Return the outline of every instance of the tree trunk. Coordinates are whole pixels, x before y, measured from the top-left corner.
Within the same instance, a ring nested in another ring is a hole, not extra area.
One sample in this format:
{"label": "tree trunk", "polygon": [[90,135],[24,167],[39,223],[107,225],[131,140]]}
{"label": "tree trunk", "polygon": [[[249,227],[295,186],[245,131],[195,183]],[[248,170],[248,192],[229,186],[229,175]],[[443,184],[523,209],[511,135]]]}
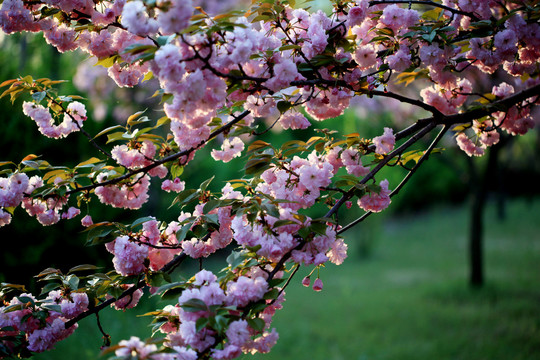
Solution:
{"label": "tree trunk", "polygon": [[[499,151],[508,142],[505,137],[501,137],[501,141],[488,149],[487,162],[483,172],[480,171],[480,166],[477,161],[470,159],[469,164],[469,168],[471,177],[472,203],[470,218],[469,247],[469,262],[470,266],[469,283],[471,287],[482,287],[485,281],[484,270],[484,213],[487,200],[488,188],[491,181],[497,183]],[[503,190],[497,186],[499,191]]]}

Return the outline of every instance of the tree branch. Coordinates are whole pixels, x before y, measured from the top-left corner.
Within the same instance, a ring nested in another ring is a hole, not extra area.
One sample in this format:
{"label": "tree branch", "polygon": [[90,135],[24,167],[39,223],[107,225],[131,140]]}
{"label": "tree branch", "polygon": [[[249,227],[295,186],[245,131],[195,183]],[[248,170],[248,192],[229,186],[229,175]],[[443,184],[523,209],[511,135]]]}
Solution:
{"label": "tree branch", "polygon": [[[123,292],[118,298],[111,298],[103,302],[97,306],[91,308],[66,322],[64,327],[67,329],[72,326],[76,323],[85,318],[93,314],[97,314],[100,311],[119,300],[127,296],[131,295],[137,290],[144,287],[146,283],[144,279],[142,279],[131,287]],[[161,272],[165,272],[169,273],[171,271],[177,266],[183,262],[187,256],[184,252],[174,258],[160,269]]]}
{"label": "tree branch", "polygon": [[249,115],[250,111],[247,110],[239,115],[234,117],[234,119],[212,132],[206,140],[202,141],[196,146],[186,150],[178,152],[163,158],[163,159],[155,161],[149,165],[138,169],[132,170],[121,176],[108,180],[90,185],[77,188],[66,192],[65,195],[68,195],[84,191],[89,191],[98,187],[116,184],[122,181],[130,178],[134,175],[141,173],[145,173],[160,165],[176,160],[184,156],[188,156],[192,152],[196,150],[218,135],[229,130],[234,125]]}
{"label": "tree branch", "polygon": [[424,0],[426,1],[420,0],[375,0],[369,2],[369,7],[384,4],[410,4],[427,5],[440,8],[451,12],[455,14],[461,15],[469,17],[475,21],[479,21],[478,17],[472,13],[453,8],[432,1]]}
{"label": "tree branch", "polygon": [[[442,138],[447,131],[449,127],[444,126],[425,152],[415,165],[407,174],[402,180],[398,186],[393,190],[389,196],[392,197],[398,194],[405,184],[409,181],[412,176],[422,164],[427,159],[434,149],[437,144]],[[337,234],[340,234],[348,230],[364,220],[374,212],[368,211],[359,218],[353,221],[337,231]]]}

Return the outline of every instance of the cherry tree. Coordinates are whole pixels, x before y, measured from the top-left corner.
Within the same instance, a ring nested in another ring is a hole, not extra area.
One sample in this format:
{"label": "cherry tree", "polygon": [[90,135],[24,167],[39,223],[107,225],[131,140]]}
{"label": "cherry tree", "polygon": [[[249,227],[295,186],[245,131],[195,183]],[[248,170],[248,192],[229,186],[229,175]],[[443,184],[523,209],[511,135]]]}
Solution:
{"label": "cherry tree", "polygon": [[[64,221],[80,221],[89,243],[105,247],[112,255],[111,271],[101,272],[93,265],[81,265],[66,272],[50,268],[37,275],[43,284],[42,295],[34,295],[13,284],[2,284],[0,322],[0,356],[26,356],[47,350],[76,331],[78,321],[109,307],[123,309],[135,307],[147,289],[156,296],[175,297],[175,301],[152,314],[155,338],[151,343],[132,336],[109,349],[119,359],[233,359],[244,353],[268,352],[279,338],[271,318],[284,304],[286,288],[301,266],[314,270],[301,282],[319,292],[324,288],[318,271],[328,262],[340,265],[348,255],[343,234],[373,213],[382,212],[448,133],[467,156],[482,156],[487,148],[497,143],[502,132],[519,137],[535,126],[532,111],[539,97],[540,7],[537,1],[485,0],[399,1],[334,0],[331,13],[312,11],[292,0],[253,1],[246,11],[234,11],[214,16],[189,0],[3,0],[0,11],[0,26],[4,33],[41,32],[48,43],[60,52],[82,51],[92,57],[120,87],[139,87],[152,77],[159,81],[158,97],[164,116],[153,118],[140,111],[93,135],[85,130],[85,122],[91,121],[83,98],[57,92],[59,80],[26,76],[4,81],[2,97],[23,98],[22,111],[50,141],[65,141],[65,137],[84,136],[95,148],[95,154],[77,164],[53,164],[35,155],[1,163],[0,192],[0,226],[9,226],[23,210],[45,227]],[[418,110],[418,119],[399,128],[382,127],[375,138],[326,130],[308,139],[276,143],[264,142],[263,134],[276,128],[308,131],[312,123],[339,116],[360,96],[395,101]],[[149,216],[127,223],[102,218],[91,210],[96,202],[128,211],[140,209],[148,202],[150,183],[159,183],[163,192],[176,193],[171,209],[178,212],[177,220],[168,222]],[[209,190],[211,178],[200,184],[188,184],[181,174],[202,148],[209,148],[217,165],[239,157],[243,160],[241,179],[231,179],[218,191]],[[178,278],[174,270],[188,258],[208,258],[222,248],[230,252],[222,272],[201,271]],[[408,172],[399,184],[392,184],[379,173],[386,167],[402,167]],[[339,213],[356,206],[365,213],[351,223],[340,223]],[[413,148],[423,137],[432,141],[421,151]]]}

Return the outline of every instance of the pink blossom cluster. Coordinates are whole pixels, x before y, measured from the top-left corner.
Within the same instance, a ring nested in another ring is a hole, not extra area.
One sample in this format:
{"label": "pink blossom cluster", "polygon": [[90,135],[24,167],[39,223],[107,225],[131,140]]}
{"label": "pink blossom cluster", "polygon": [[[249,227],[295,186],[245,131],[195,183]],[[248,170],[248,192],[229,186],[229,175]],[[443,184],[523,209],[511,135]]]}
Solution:
{"label": "pink blossom cluster", "polygon": [[[353,95],[349,90],[334,88],[330,91],[321,91],[318,96],[310,99],[305,105],[306,112],[316,120],[322,120],[336,117],[343,114],[345,110],[349,105],[350,100]],[[311,90],[302,89],[301,92],[304,96],[310,96]]]}
{"label": "pink blossom cluster", "polygon": [[186,348],[185,346],[173,346],[166,352],[160,352],[156,344],[143,342],[137,337],[131,336],[129,340],[123,340],[119,342],[118,347],[115,351],[115,358],[120,359],[133,359],[134,355],[137,359],[146,360],[197,360],[198,356],[194,350]]}
{"label": "pink blossom cluster", "polygon": [[[65,212],[62,212],[68,201],[68,197],[62,197],[54,196],[46,199],[46,200],[33,197],[25,197],[22,203],[22,206],[30,216],[35,216],[39,223],[45,226],[48,225],[52,225],[56,223],[61,219],[70,219],[76,216],[80,213],[79,209],[71,207]],[[43,180],[38,176],[33,176],[29,181],[29,187],[26,189],[28,194],[32,193],[34,189],[39,188],[43,186]]]}
{"label": "pink blossom cluster", "polygon": [[457,82],[455,87],[450,91],[444,89],[438,85],[434,85],[421,90],[420,94],[426,103],[433,106],[444,114],[447,115],[457,113],[458,109],[464,104],[467,99],[467,95],[472,92],[472,83],[467,79],[462,79]]}
{"label": "pink blossom cluster", "polygon": [[333,263],[337,265],[341,264],[347,256],[347,246],[342,239],[336,238],[336,233],[330,226],[327,227],[324,235],[317,235],[302,248],[302,250],[293,250],[292,254],[292,258],[297,264],[312,265],[317,266],[323,264],[329,260]]}
{"label": "pink blossom cluster", "polygon": [[28,176],[24,173],[14,173],[8,177],[0,177],[0,207],[5,208],[16,207],[20,205],[23,200],[29,184],[29,180]]}
{"label": "pink blossom cluster", "polygon": [[[501,111],[497,111],[491,114],[491,118],[483,121],[473,121],[472,128],[474,135],[470,136],[464,131],[457,133],[456,140],[458,147],[469,156],[483,156],[487,148],[498,143],[500,138],[500,135],[497,129],[501,129],[514,136],[519,135],[524,135],[536,125],[530,112],[530,108],[525,106],[513,106],[505,112]],[[502,83],[492,88],[492,94],[498,98],[503,99],[513,94],[515,90],[513,86],[506,83]]]}
{"label": "pink blossom cluster", "polygon": [[287,202],[280,202],[278,206],[279,218],[269,215],[261,215],[261,219],[254,222],[248,220],[247,214],[236,216],[231,223],[235,241],[246,248],[258,248],[257,254],[266,258],[273,262],[277,262],[287,253],[292,251],[294,261],[308,265],[313,264],[319,265],[329,260],[335,263],[341,263],[346,256],[346,246],[341,239],[336,239],[336,234],[329,227],[325,235],[318,236],[300,250],[294,250],[300,242],[296,235],[300,229],[311,225],[311,219],[303,214],[300,218],[297,210],[311,207],[319,196],[322,188],[329,185],[334,174],[338,167],[334,168],[330,162],[324,161],[313,152],[305,159],[295,156],[288,166],[282,169],[273,166],[261,174],[261,183],[255,187],[257,191],[278,200],[287,200]]}
{"label": "pink blossom cluster", "polygon": [[121,18],[122,24],[132,33],[141,36],[155,35],[158,31],[164,35],[168,35],[180,32],[187,27],[194,10],[193,5],[191,0],[174,0],[167,3],[163,1],[157,2],[156,14],[155,18],[148,15],[149,12],[145,3],[139,0],[135,0],[128,2],[124,5]]}
{"label": "pink blossom cluster", "polygon": [[182,249],[187,255],[193,258],[198,258],[207,257],[220,249],[224,248],[232,242],[233,238],[233,234],[231,227],[233,217],[230,206],[222,207],[213,210],[206,214],[203,213],[204,204],[202,204],[197,206],[193,214],[182,212],[178,219],[180,223],[189,218],[195,218],[191,226],[195,226],[201,220],[203,215],[217,216],[217,218],[219,225],[219,229],[210,232],[208,240],[201,239],[194,237],[190,239],[185,239],[182,243]]}
{"label": "pink blossom cluster", "polygon": [[[348,148],[342,151],[341,147],[337,146],[332,149],[332,151],[327,154],[327,158],[331,161],[334,167],[344,166],[348,174],[359,177],[362,177],[366,175],[370,172],[370,168],[363,165],[362,160],[361,152],[356,149],[352,148]],[[340,152],[339,158],[335,157],[335,154]]]}
{"label": "pink blossom cluster", "polygon": [[[493,118],[493,123],[511,135],[523,135],[533,128],[535,124],[530,112],[530,108],[525,106],[513,106],[506,112],[499,111],[492,114]],[[514,87],[506,83],[502,83],[498,86],[493,87],[492,94],[502,99],[511,95],[515,92]]]}
{"label": "pink blossom cluster", "polygon": [[179,178],[176,178],[172,181],[168,179],[163,181],[161,187],[161,189],[167,192],[172,192],[170,191],[176,192],[180,192],[184,190],[185,186],[185,182],[183,181]]}
{"label": "pink blossom cluster", "polygon": [[167,263],[182,251],[177,245],[178,241],[176,237],[176,232],[181,229],[178,222],[171,222],[165,228],[160,228],[160,222],[154,219],[144,222],[140,233],[133,233],[129,236],[127,235],[119,236],[113,241],[106,244],[107,250],[114,255],[112,262],[116,271],[120,274],[126,276],[141,274],[147,270],[147,265],[152,270],[158,271]]}
{"label": "pink blossom cluster", "polygon": [[380,24],[387,28],[393,30],[394,34],[403,33],[403,34],[409,31],[409,27],[413,26],[419,19],[419,15],[416,10],[408,9],[403,8],[396,4],[391,4],[384,8],[383,12],[379,20]]}
{"label": "pink blossom cluster", "polygon": [[[137,289],[131,294],[123,297],[115,301],[111,306],[112,307],[117,310],[124,310],[133,308],[137,306],[140,300],[143,295],[143,289]],[[131,284],[123,284],[119,286],[123,291],[127,290],[133,286],[135,286]],[[107,299],[111,297],[110,295],[107,295]]]}
{"label": "pink blossom cluster", "polygon": [[[308,59],[312,59],[315,56],[323,52],[328,44],[328,36],[327,32],[334,24],[332,20],[323,12],[321,10],[311,14],[303,9],[294,9],[287,8],[287,16],[293,26],[290,28],[289,35],[294,41],[298,39],[304,39],[302,46],[302,51]],[[282,38],[284,29],[276,30],[276,35],[278,38]]]}
{"label": "pink blossom cluster", "polygon": [[156,153],[156,147],[151,141],[145,140],[141,143],[136,143],[134,148],[130,148],[126,145],[117,145],[112,149],[111,154],[114,160],[115,160],[121,165],[126,167],[130,169],[134,169],[144,167],[149,165],[153,163],[153,159]]}
{"label": "pink blossom cluster", "polygon": [[391,191],[388,189],[389,183],[386,179],[379,183],[380,189],[378,192],[369,191],[363,196],[358,200],[358,206],[366,211],[376,212],[380,212],[388,207],[391,202],[390,195]]}
{"label": "pink blossom cluster", "polygon": [[217,150],[213,149],[211,155],[215,160],[219,160],[225,163],[229,162],[234,158],[240,156],[244,148],[244,143],[239,137],[235,137],[231,139],[228,138],[224,140],[222,145],[221,150]]}
{"label": "pink blossom cluster", "polygon": [[[163,325],[160,330],[168,335],[169,346],[179,352],[185,353],[187,359],[191,359],[193,354],[211,349],[212,357],[216,359],[234,359],[243,353],[256,352],[268,352],[277,340],[278,336],[274,329],[269,329],[274,312],[281,307],[282,298],[272,304],[267,299],[268,305],[260,317],[266,322],[263,331],[251,328],[247,321],[241,318],[241,310],[250,303],[262,300],[269,288],[265,278],[267,274],[260,270],[236,277],[228,282],[226,288],[221,287],[216,275],[206,270],[202,270],[193,277],[190,285],[178,299],[178,305],[165,307],[163,315],[168,315],[169,321]],[[218,330],[209,325],[197,330],[196,322],[214,315],[214,308],[225,307],[230,315],[226,329],[221,330],[224,334],[224,344],[222,348],[217,348],[218,342]]]}
{"label": "pink blossom cluster", "polygon": [[[142,174],[137,174],[130,184],[100,186],[96,188],[95,193],[101,202],[118,208],[133,209],[139,209],[148,199],[148,193],[150,182],[150,176]],[[99,183],[105,182],[107,178],[107,173],[102,172],[96,178]]]}
{"label": "pink blossom cluster", "polygon": [[[46,199],[34,198],[29,195],[36,189],[44,185],[42,178],[36,175],[30,178],[24,173],[12,173],[9,177],[0,177],[0,222],[1,226],[9,224],[11,220],[11,214],[4,209],[16,208],[20,206],[26,210],[29,215],[35,217],[43,225],[51,225],[56,223],[61,219],[71,219],[80,214],[80,209],[73,207],[65,209],[67,202],[67,197],[50,196]],[[55,182],[57,187],[62,187],[62,179],[57,178]]]}
{"label": "pink blossom cluster", "polygon": [[62,316],[68,319],[74,318],[88,309],[89,302],[88,297],[86,293],[78,292],[74,292],[66,293],[61,290],[55,290],[48,293],[47,300],[52,303],[60,306]]}
{"label": "pink blossom cluster", "polygon": [[25,7],[22,0],[4,0],[0,9],[0,27],[2,31],[8,34],[25,31],[37,32],[42,30],[41,24],[35,20],[30,9]]}
{"label": "pink blossom cluster", "polygon": [[373,138],[373,143],[375,146],[375,152],[382,155],[390,153],[393,149],[395,144],[395,137],[391,128],[385,127],[383,135]]}
{"label": "pink blossom cluster", "polygon": [[301,113],[293,110],[289,110],[282,114],[279,120],[280,124],[283,129],[290,129],[294,130],[299,129],[304,129],[308,128],[311,124],[307,118]]}
{"label": "pink blossom cluster", "polygon": [[160,352],[156,344],[143,342],[137,337],[133,336],[128,340],[123,340],[119,342],[118,347],[115,351],[115,358],[120,359],[132,359],[135,357],[142,360],[196,360],[198,356],[196,352],[181,346],[172,347],[172,349],[166,352]]}
{"label": "pink blossom cluster", "polygon": [[[11,327],[13,331],[0,331],[0,335],[16,335],[20,332],[23,332],[27,343],[28,350],[35,352],[42,352],[50,349],[54,347],[55,343],[66,338],[74,332],[78,325],[76,324],[67,329],[65,327],[65,323],[68,319],[86,308],[88,304],[88,299],[85,294],[80,293],[69,298],[69,304],[61,305],[62,309],[62,313],[51,310],[47,310],[40,308],[38,300],[30,294],[24,293],[19,296],[12,299],[7,306],[0,306],[0,328]],[[8,341],[3,341],[3,345],[12,346]],[[16,308],[14,311],[12,307]]]}
{"label": "pink blossom cluster", "polygon": [[39,131],[44,135],[51,138],[63,138],[73,132],[79,131],[82,126],[83,121],[86,120],[86,111],[85,107],[81,102],[73,101],[68,106],[64,115],[62,123],[55,125],[54,120],[48,109],[39,104],[31,102],[23,102],[23,113],[35,121],[38,126]]}
{"label": "pink blossom cluster", "polygon": [[305,159],[296,156],[283,168],[272,167],[262,173],[261,178],[264,181],[257,185],[256,190],[270,196],[275,199],[288,200],[291,202],[280,204],[284,208],[288,208],[296,211],[301,208],[307,208],[311,207],[319,196],[322,188],[329,185],[334,174],[334,168],[329,164],[317,156],[316,152],[313,152]]}

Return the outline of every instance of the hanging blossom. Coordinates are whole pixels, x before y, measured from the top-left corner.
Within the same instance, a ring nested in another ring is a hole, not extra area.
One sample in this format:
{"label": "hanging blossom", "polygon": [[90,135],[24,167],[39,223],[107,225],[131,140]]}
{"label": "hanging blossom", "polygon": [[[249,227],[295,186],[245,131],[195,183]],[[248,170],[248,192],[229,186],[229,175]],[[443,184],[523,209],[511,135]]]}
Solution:
{"label": "hanging blossom", "polygon": [[213,149],[211,155],[215,159],[213,160],[218,160],[222,161],[226,163],[230,161],[235,157],[239,157],[244,149],[244,143],[240,138],[236,137],[231,140],[229,139],[225,139],[222,145],[221,150],[217,150]]}
{"label": "hanging blossom", "polygon": [[44,135],[51,138],[63,138],[73,132],[79,131],[82,126],[84,121],[87,119],[85,106],[81,102],[74,101],[69,104],[63,117],[63,121],[58,125],[54,125],[54,120],[48,109],[38,104],[31,102],[23,102],[23,113],[36,122],[39,131]]}

